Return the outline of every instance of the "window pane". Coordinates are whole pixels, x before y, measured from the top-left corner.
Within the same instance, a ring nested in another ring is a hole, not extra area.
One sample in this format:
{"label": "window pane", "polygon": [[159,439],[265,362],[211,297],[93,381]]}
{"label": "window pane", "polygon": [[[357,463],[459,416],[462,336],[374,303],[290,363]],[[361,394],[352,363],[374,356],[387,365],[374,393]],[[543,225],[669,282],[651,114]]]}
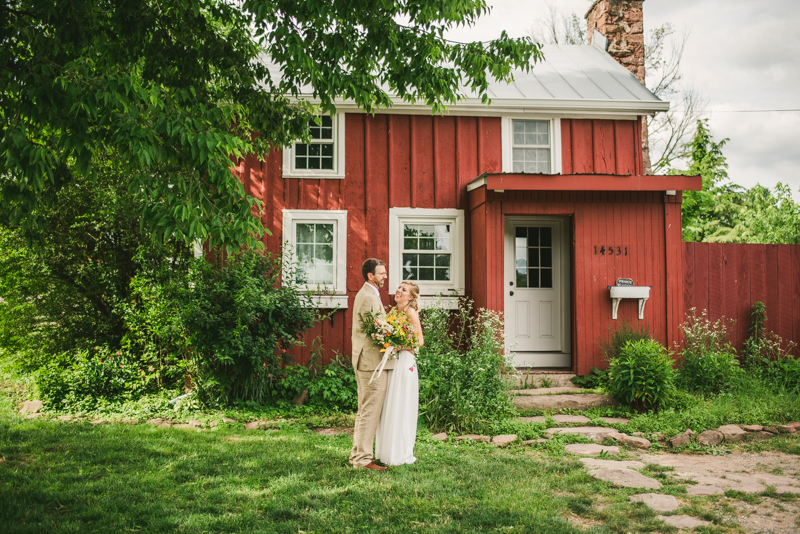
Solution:
{"label": "window pane", "polygon": [[324,262],[332,265],[333,259],[333,245],[316,245],[314,254],[315,260]]}
{"label": "window pane", "polygon": [[436,281],[450,281],[450,269],[448,268],[443,269],[438,267],[435,272]]}
{"label": "window pane", "polygon": [[540,248],[541,267],[552,267],[552,248]]}
{"label": "window pane", "polygon": [[314,236],[315,232],[315,224],[298,223],[296,227],[296,242],[299,244],[306,244],[315,242]]}
{"label": "window pane", "polygon": [[528,288],[527,269],[520,269],[518,268],[516,272],[516,288]]}
{"label": "window pane", "polygon": [[450,225],[436,225],[434,231],[436,238],[435,246],[437,250],[450,250]]}
{"label": "window pane", "polygon": [[435,257],[435,263],[436,267],[450,267],[450,254],[437,254]]}
{"label": "window pane", "polygon": [[529,269],[529,288],[540,288],[539,281],[539,269]]}
{"label": "window pane", "polygon": [[408,224],[404,224],[404,236],[409,237],[417,237],[418,235],[417,227],[413,225]]}
{"label": "window pane", "polygon": [[404,244],[404,250],[416,250],[418,245],[417,246],[418,240],[415,238],[404,238],[403,242]]}
{"label": "window pane", "polygon": [[419,240],[419,244],[420,250],[434,250],[434,245],[435,241],[434,238],[420,238]]}
{"label": "window pane", "polygon": [[541,235],[541,246],[546,247],[552,247],[552,229],[548,227],[543,227],[540,229]]}
{"label": "window pane", "polygon": [[324,224],[316,224],[316,230],[315,243],[333,244],[334,223],[326,223]]}
{"label": "window pane", "polygon": [[302,270],[308,270],[313,263],[314,245],[306,244],[297,244],[295,250],[297,257],[297,259],[301,266]]}
{"label": "window pane", "polygon": [[419,254],[419,266],[432,267],[434,266],[434,254]]}
{"label": "window pane", "polygon": [[528,241],[528,246],[539,246],[539,231],[538,227],[530,227],[525,229],[528,231],[529,238]]}
{"label": "window pane", "polygon": [[541,269],[540,274],[541,272],[541,282],[540,287],[545,288],[553,288],[552,277],[552,269]]}
{"label": "window pane", "polygon": [[528,258],[530,267],[539,267],[539,248],[528,248]]}
{"label": "window pane", "polygon": [[424,268],[420,267],[418,271],[419,275],[418,280],[423,281],[434,281],[434,268]]}

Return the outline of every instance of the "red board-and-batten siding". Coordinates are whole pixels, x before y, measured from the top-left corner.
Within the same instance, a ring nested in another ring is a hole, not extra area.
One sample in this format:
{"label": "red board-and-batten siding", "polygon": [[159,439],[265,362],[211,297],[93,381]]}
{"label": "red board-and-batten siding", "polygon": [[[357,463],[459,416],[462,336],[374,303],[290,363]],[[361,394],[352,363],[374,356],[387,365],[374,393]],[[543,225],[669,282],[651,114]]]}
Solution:
{"label": "red board-and-batten siding", "polygon": [[[502,246],[502,227],[485,228],[479,214],[471,213],[467,184],[481,174],[501,172],[501,122],[499,118],[345,114],[346,144],[345,180],[283,179],[281,151],[272,152],[263,162],[251,155],[235,168],[248,193],[264,201],[263,223],[273,234],[264,240],[268,250],[278,252],[282,241],[282,209],[348,210],[347,290],[351,300],[362,285],[360,263],[369,256],[388,258],[389,207],[454,208],[466,210],[466,262],[473,267],[466,269],[466,291],[482,306],[503,310],[502,299],[487,299],[487,279],[503,281],[502,250],[489,257],[481,246],[486,241],[472,236],[479,227],[481,236],[500,236],[493,245]],[[663,248],[665,211],[661,195],[650,193],[621,193],[621,202],[607,193],[548,192],[533,201],[533,193],[517,193],[529,196],[528,214],[575,214],[575,228],[588,223],[592,232],[604,232],[606,216],[616,220],[606,235],[586,234],[577,253],[584,256],[587,242],[606,237],[640,239],[648,251],[648,260],[637,259],[637,272],[619,272],[618,276],[632,276],[638,284],[649,285],[665,273]],[[583,173],[642,174],[639,121],[561,119],[563,173]],[[611,306],[606,287],[614,275],[607,267],[577,271],[578,263],[573,259],[577,289],[602,286],[606,293],[605,299],[593,296],[590,309],[581,304],[574,321],[577,338],[573,349],[581,374],[600,364],[597,342],[608,330]],[[306,343],[321,335],[327,362],[334,350],[349,356],[352,313],[349,309],[337,313],[333,321],[325,321],[310,332]],[[648,305],[646,318],[658,332],[667,330],[653,318],[663,316]],[[633,303],[625,302],[620,308],[620,317],[635,316]],[[300,363],[307,363],[310,354],[307,346],[297,355]],[[491,270],[476,268],[476,260],[491,261]],[[593,282],[577,281],[578,276],[594,277]],[[388,289],[383,289],[383,302],[388,303]],[[647,225],[648,231],[633,231],[641,225]],[[594,259],[588,263],[599,268],[601,263]],[[574,208],[580,204],[593,209]],[[571,212],[563,203],[572,204]],[[593,324],[590,331],[583,324]],[[657,301],[653,293],[650,303]]]}
{"label": "red board-and-batten siding", "polygon": [[[737,350],[741,350],[748,334],[750,309],[753,302],[760,301],[765,303],[768,320],[765,328],[777,334],[786,341],[800,342],[800,245],[725,244],[705,243],[683,243],[684,297],[686,314],[694,307],[698,313],[706,309],[712,321],[725,317],[736,321],[728,338]],[[800,349],[796,353],[800,357]]]}

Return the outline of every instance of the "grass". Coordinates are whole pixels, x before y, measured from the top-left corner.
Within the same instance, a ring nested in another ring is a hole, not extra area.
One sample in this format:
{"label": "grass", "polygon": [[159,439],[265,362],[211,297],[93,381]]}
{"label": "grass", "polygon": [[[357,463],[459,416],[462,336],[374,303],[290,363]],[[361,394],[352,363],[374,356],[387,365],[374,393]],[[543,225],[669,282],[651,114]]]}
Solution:
{"label": "grass", "polygon": [[[647,507],[627,500],[639,490],[614,488],[590,477],[580,463],[564,454],[565,444],[589,441],[577,435],[562,434],[531,448],[516,444],[502,450],[490,444],[433,442],[429,431],[421,429],[415,465],[392,468],[385,473],[350,469],[347,464],[351,441],[346,435],[324,436],[312,431],[317,427],[352,427],[352,414],[316,413],[303,409],[260,411],[240,409],[223,412],[176,410],[164,398],[152,397],[135,402],[95,405],[87,414],[93,419],[117,420],[165,417],[178,421],[219,421],[224,414],[243,421],[269,419],[269,429],[246,431],[241,423],[220,425],[212,429],[163,429],[150,425],[68,423],[51,421],[49,416],[26,421],[14,412],[25,394],[14,379],[0,385],[0,532],[28,533],[141,532],[522,532],[555,534],[645,532],[672,532]],[[595,408],[586,415],[632,417],[622,430],[669,431],[691,422],[698,433],[705,424],[746,423],[736,417],[765,417],[758,424],[796,419],[797,398],[782,397],[770,405],[756,389],[701,402],[680,412],[632,414],[621,408]],[[741,532],[739,526],[721,520],[713,497],[691,497],[686,494],[686,482],[668,476],[670,469],[650,464],[641,471],[665,484],[661,492],[681,498],[692,515],[714,521],[704,532],[726,533]],[[493,434],[516,433],[522,439],[541,438],[547,425],[510,420],[494,424]],[[757,443],[734,445],[747,450],[777,450],[800,455],[797,437],[788,435]],[[629,459],[630,453],[623,449],[617,460]],[[772,497],[772,491],[754,498]]]}

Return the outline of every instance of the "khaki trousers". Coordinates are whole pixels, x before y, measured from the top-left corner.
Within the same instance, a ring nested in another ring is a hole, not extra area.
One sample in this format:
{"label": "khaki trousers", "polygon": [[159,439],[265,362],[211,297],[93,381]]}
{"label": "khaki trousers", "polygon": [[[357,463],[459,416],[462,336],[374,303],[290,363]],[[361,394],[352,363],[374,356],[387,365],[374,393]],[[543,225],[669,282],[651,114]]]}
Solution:
{"label": "khaki trousers", "polygon": [[350,464],[356,468],[364,467],[373,461],[373,448],[377,427],[379,423],[388,382],[387,375],[388,371],[384,370],[379,377],[369,384],[373,371],[354,370],[357,382],[358,406],[354,429],[353,444],[349,460]]}

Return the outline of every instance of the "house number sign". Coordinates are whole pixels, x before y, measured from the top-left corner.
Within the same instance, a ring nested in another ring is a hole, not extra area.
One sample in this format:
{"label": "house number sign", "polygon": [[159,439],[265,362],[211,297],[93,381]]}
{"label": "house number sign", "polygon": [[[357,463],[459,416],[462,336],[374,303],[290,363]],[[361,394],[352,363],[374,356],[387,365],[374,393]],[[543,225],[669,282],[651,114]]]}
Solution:
{"label": "house number sign", "polygon": [[594,245],[594,255],[604,255],[615,256],[621,255],[628,256],[628,246],[602,245]]}

